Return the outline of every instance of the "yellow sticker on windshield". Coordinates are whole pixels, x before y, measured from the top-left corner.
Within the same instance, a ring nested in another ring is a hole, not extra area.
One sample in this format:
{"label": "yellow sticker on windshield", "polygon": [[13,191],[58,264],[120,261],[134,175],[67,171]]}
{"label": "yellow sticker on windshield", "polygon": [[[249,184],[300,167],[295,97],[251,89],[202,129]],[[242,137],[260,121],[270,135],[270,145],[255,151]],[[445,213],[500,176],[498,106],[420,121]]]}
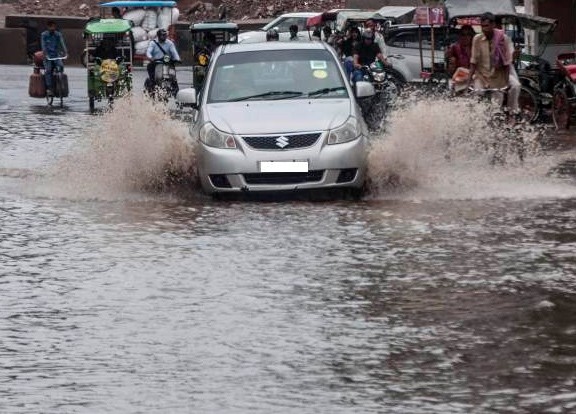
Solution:
{"label": "yellow sticker on windshield", "polygon": [[328,76],[326,71],[322,70],[316,70],[314,71],[313,72],[313,76],[316,78],[320,79],[324,79]]}

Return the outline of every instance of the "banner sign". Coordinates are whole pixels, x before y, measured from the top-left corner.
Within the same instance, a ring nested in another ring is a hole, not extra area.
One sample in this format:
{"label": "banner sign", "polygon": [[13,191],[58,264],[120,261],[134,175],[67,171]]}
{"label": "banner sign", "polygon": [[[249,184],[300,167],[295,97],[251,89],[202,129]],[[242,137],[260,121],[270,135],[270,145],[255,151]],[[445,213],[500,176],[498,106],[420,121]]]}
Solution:
{"label": "banner sign", "polygon": [[419,25],[440,25],[440,26],[445,24],[445,9],[442,7],[417,7],[414,14],[413,23]]}

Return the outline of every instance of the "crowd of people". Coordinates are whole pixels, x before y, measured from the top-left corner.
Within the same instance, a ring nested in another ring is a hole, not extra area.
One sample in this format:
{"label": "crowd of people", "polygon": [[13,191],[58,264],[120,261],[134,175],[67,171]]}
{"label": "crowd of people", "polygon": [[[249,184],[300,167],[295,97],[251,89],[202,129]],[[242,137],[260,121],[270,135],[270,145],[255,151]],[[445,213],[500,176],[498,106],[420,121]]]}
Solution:
{"label": "crowd of people", "polygon": [[[502,28],[501,23],[493,14],[488,12],[480,17],[480,32],[476,33],[472,26],[466,24],[459,27],[458,40],[447,48],[445,55],[447,72],[453,76],[453,82],[457,90],[468,89],[471,85],[476,90],[500,90],[498,97],[502,102],[506,96],[506,107],[511,114],[518,114],[519,110],[518,100],[521,86],[513,64],[515,53],[513,42]],[[376,21],[369,19],[362,25],[352,25],[343,33],[334,33],[329,25],[314,28],[310,39],[328,43],[336,50],[341,59],[350,81],[355,82],[363,78],[363,68],[375,62],[379,62],[386,67],[391,66],[386,57],[386,43]],[[56,30],[55,22],[49,21],[46,30],[41,35],[41,45],[45,61],[47,90],[51,93],[52,79],[51,74],[54,65],[63,68],[62,60],[53,59],[66,53],[66,45],[62,34]],[[155,61],[168,54],[173,61],[181,61],[174,43],[168,38],[166,30],[159,30],[156,40],[150,42],[146,55],[150,62],[147,69],[151,80],[153,80]],[[266,33],[266,41],[279,41],[279,33],[273,29]],[[289,30],[291,41],[298,41],[298,26],[292,25]],[[109,48],[101,51],[105,58],[111,51],[112,45],[108,44]],[[122,18],[118,10],[113,10],[114,18]]]}

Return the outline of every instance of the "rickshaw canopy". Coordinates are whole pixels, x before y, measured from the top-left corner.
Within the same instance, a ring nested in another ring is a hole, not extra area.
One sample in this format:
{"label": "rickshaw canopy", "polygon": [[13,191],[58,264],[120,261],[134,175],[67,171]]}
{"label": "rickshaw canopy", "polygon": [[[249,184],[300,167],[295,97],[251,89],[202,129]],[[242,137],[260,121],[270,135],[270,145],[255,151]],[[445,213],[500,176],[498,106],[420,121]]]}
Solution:
{"label": "rickshaw canopy", "polygon": [[236,23],[223,21],[217,21],[215,22],[208,22],[194,23],[190,25],[190,29],[191,33],[200,32],[223,31],[237,33],[239,29],[238,25]]}
{"label": "rickshaw canopy", "polygon": [[176,7],[176,1],[112,1],[110,2],[99,3],[100,7]]}
{"label": "rickshaw canopy", "polygon": [[383,17],[392,24],[396,24],[407,23],[411,22],[414,13],[417,7],[407,6],[385,6],[376,11],[377,13]]}
{"label": "rickshaw canopy", "polygon": [[115,34],[124,33],[130,31],[132,28],[132,22],[128,20],[118,19],[98,19],[87,22],[84,33],[89,35],[96,34],[102,34],[106,33]]}
{"label": "rickshaw canopy", "polygon": [[447,20],[451,21],[458,18],[475,17],[479,17],[486,12],[490,12],[496,16],[516,16],[516,12],[513,0],[483,0],[479,1],[461,0],[445,0],[444,5],[447,15]]}
{"label": "rickshaw canopy", "polygon": [[329,23],[333,23],[337,20],[337,16],[341,13],[346,12],[360,12],[364,10],[360,9],[353,9],[348,8],[344,9],[332,9],[308,18],[306,23],[306,27],[323,26]]}
{"label": "rickshaw canopy", "polygon": [[517,17],[519,21],[522,28],[536,31],[538,33],[547,35],[552,33],[555,31],[557,24],[557,20],[544,17],[540,16],[536,16],[519,13],[517,13]]}
{"label": "rickshaw canopy", "polygon": [[382,16],[379,12],[375,11],[345,11],[337,14],[336,23],[336,29],[342,31],[346,27],[348,23],[353,22],[360,23],[370,19],[373,19],[377,21],[383,21],[387,20],[386,17]]}

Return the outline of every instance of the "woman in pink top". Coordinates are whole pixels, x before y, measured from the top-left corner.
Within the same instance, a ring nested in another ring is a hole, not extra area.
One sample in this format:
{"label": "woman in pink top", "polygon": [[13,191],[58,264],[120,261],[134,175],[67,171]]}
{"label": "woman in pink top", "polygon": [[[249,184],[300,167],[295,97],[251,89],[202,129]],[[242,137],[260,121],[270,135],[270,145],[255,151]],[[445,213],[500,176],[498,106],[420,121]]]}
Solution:
{"label": "woman in pink top", "polygon": [[454,73],[458,67],[469,68],[470,64],[472,41],[475,33],[471,25],[464,25],[460,28],[458,41],[450,46],[446,52],[446,56],[448,64],[448,71],[451,76]]}

